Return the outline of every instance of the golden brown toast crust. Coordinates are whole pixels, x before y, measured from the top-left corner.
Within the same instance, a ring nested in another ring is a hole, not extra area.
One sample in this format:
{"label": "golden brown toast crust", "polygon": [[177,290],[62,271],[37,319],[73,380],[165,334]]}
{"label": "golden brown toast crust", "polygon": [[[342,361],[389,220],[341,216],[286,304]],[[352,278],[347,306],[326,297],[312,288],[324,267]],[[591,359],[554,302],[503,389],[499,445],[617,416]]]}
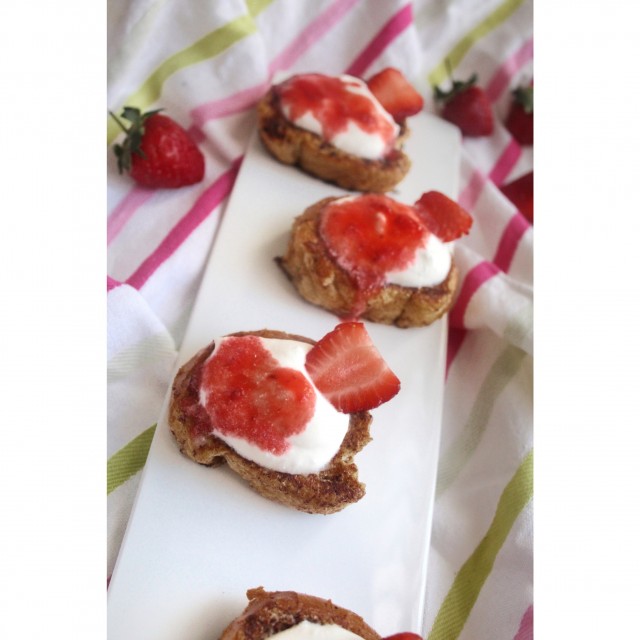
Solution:
{"label": "golden brown toast crust", "polygon": [[[326,469],[316,474],[289,474],[268,469],[244,458],[216,436],[210,434],[203,441],[194,439],[192,429],[197,421],[209,419],[198,399],[199,374],[203,364],[215,347],[213,341],[180,368],[173,382],[171,402],[169,408],[169,425],[182,453],[200,464],[214,467],[225,462],[255,490],[267,498],[304,512],[328,514],[338,511],[362,498],[365,493],[364,485],[358,481],[357,468],[353,460],[354,456],[371,440],[369,432],[371,417],[370,412],[359,412],[350,416],[349,428],[340,448]],[[273,330],[261,330],[252,332],[238,332],[231,335],[256,335],[260,337],[294,340],[314,344],[314,340]]]}
{"label": "golden brown toast crust", "polygon": [[260,587],[247,591],[247,596],[250,602],[242,614],[227,627],[219,640],[265,640],[276,633],[283,631],[305,620],[321,624],[336,624],[360,636],[365,640],[380,640],[381,636],[374,631],[360,616],[331,602],[320,598],[291,591],[269,592]]}
{"label": "golden brown toast crust", "polygon": [[[313,204],[294,220],[288,247],[284,256],[276,259],[302,297],[309,302],[324,308],[340,317],[350,317],[358,291],[350,275],[335,263],[319,234],[318,227],[321,212],[326,205],[337,198],[330,197]],[[366,309],[359,317],[373,322],[397,326],[403,328],[429,325],[446,313],[452,305],[458,282],[458,271],[453,263],[446,279],[438,286],[415,288],[389,284],[372,294],[366,301]]]}
{"label": "golden brown toast crust", "polygon": [[364,159],[345,152],[324,141],[320,136],[291,124],[283,115],[278,107],[278,98],[273,87],[258,103],[258,131],[264,145],[276,159],[285,164],[297,166],[307,173],[348,190],[383,193],[392,189],[404,178],[411,165],[409,158],[401,149],[402,142],[408,134],[408,129],[404,126],[395,148],[383,158],[378,160]]}

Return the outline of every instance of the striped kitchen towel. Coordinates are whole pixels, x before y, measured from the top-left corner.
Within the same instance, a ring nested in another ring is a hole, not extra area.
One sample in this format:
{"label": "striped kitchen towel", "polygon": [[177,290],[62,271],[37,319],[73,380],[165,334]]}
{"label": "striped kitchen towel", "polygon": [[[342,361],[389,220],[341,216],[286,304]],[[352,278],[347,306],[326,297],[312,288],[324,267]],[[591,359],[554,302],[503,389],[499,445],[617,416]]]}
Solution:
{"label": "striped kitchen towel", "polygon": [[[498,187],[533,168],[532,148],[521,148],[504,127],[512,87],[533,79],[533,0],[461,0],[445,3],[428,0],[241,0],[171,3],[148,0],[115,0],[108,3],[108,109],[116,113],[125,105],[165,109],[195,137],[207,160],[204,181],[183,189],[154,191],[134,186],[127,177],[118,175],[113,154],[108,151],[107,284],[108,332],[108,577],[113,569],[149,446],[201,278],[255,122],[254,105],[278,71],[317,71],[368,75],[389,65],[401,68],[425,97],[427,110],[434,111],[432,87],[447,84],[449,70],[462,79],[475,72],[491,100],[496,122],[494,134],[482,139],[464,139],[460,173],[460,201],[476,219],[471,235],[458,243],[456,258],[462,274],[458,299],[450,315],[442,441],[429,566],[425,635],[436,640],[524,640],[533,636],[532,414],[533,388],[533,228]],[[119,131],[107,117],[107,142],[110,147]]]}

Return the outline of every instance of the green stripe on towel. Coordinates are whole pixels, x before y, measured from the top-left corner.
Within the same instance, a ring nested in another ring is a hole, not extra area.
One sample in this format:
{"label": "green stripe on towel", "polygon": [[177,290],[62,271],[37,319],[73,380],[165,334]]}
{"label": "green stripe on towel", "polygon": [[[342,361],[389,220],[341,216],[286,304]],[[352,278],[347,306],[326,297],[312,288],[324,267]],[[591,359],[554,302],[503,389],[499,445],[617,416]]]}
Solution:
{"label": "green stripe on towel", "polygon": [[469,418],[460,435],[440,458],[436,490],[438,498],[449,487],[469,460],[476,449],[486,429],[492,414],[495,404],[505,387],[515,376],[527,354],[519,348],[509,345],[496,359],[484,380],[477,394],[476,400],[470,412]]}
{"label": "green stripe on towel", "polygon": [[247,6],[249,14],[254,18],[267,8],[274,0],[247,0]]}
{"label": "green stripe on towel", "polygon": [[522,4],[524,0],[507,0],[500,5],[486,18],[464,36],[451,50],[440,64],[432,70],[428,77],[429,83],[433,86],[437,86],[447,79],[449,74],[447,66],[447,60],[452,70],[456,67],[475,43],[489,33],[503,22]]}
{"label": "green stripe on towel", "polygon": [[155,424],[139,435],[108,459],[107,464],[107,495],[111,494],[110,493],[143,468],[146,461],[156,427]]}
{"label": "green stripe on towel", "polygon": [[482,588],[493,567],[496,558],[518,516],[533,496],[533,453],[531,449],[505,488],[499,500],[494,518],[483,539],[460,569],[436,616],[433,627],[427,640],[457,640],[470,614]]}
{"label": "green stripe on towel", "polygon": [[[124,105],[137,107],[144,111],[156,102],[161,95],[164,82],[171,76],[182,69],[214,57],[221,53],[246,36],[255,33],[257,28],[253,18],[274,0],[263,0],[250,3],[251,15],[243,15],[212,31],[194,43],[172,55],[159,65],[138,90],[124,101]],[[107,125],[107,141],[110,145],[121,131],[116,122],[109,117]]]}

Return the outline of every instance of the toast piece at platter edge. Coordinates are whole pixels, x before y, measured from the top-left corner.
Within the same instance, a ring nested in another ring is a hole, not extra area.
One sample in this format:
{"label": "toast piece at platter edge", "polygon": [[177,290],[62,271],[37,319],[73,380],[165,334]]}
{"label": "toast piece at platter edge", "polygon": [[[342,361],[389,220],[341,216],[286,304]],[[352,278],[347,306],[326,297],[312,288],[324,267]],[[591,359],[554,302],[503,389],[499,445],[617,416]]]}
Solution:
{"label": "toast piece at platter edge", "polygon": [[330,600],[291,591],[280,591],[268,592],[262,587],[247,590],[248,604],[243,613],[230,623],[221,636],[219,640],[265,640],[276,633],[286,630],[303,621],[307,621],[325,625],[336,624],[367,640],[380,640],[381,636],[375,631],[356,613],[336,605]]}

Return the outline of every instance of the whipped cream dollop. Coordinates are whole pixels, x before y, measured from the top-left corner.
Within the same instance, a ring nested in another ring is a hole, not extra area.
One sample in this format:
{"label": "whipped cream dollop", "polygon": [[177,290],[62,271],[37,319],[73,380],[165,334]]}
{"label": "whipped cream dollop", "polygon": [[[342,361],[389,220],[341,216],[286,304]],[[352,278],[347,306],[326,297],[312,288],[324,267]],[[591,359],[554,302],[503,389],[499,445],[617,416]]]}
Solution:
{"label": "whipped cream dollop", "polygon": [[[213,423],[212,433],[231,447],[241,456],[266,468],[281,472],[295,474],[309,474],[319,472],[325,468],[339,449],[349,427],[349,415],[338,412],[317,389],[311,380],[305,368],[306,355],[313,345],[288,339],[260,338],[259,341],[277,362],[279,366],[292,369],[302,374],[311,386],[315,395],[315,403],[311,417],[306,423],[302,431],[287,438],[287,449],[282,453],[276,454],[265,450],[245,438],[221,432]],[[215,347],[208,360],[215,358],[218,351],[228,338],[223,337],[215,339]],[[200,405],[207,406],[207,390],[201,386],[199,393]]]}
{"label": "whipped cream dollop", "polygon": [[363,640],[360,636],[336,624],[320,624],[304,620],[296,625],[269,637],[269,640]]}
{"label": "whipped cream dollop", "polygon": [[[395,284],[400,286],[417,288],[437,286],[446,280],[451,268],[452,260],[453,243],[445,243],[426,228],[419,216],[412,207],[398,203],[393,203],[396,211],[401,211],[403,215],[408,217],[422,230],[420,244],[416,247],[410,260],[397,269],[390,269],[383,273],[383,284]],[[376,230],[376,234],[386,242],[395,242],[395,251],[398,242],[388,230],[389,224],[388,215],[382,205],[379,210],[369,209],[372,223],[368,226]],[[327,212],[329,216],[332,208],[351,203],[355,205],[367,199],[371,201],[381,200],[381,204],[390,203],[390,199],[385,196],[370,194],[366,196],[346,196],[336,199],[328,205]],[[367,269],[366,263],[356,265],[342,264],[343,268],[351,269],[360,274]],[[357,236],[362,243],[372,244],[373,238],[358,234]],[[355,221],[347,226],[350,231],[354,229],[358,223]],[[403,248],[408,245],[403,242]]]}
{"label": "whipped cream dollop", "polygon": [[[296,126],[320,136],[342,151],[365,159],[380,159],[392,148],[400,130],[399,126],[381,104],[361,79],[344,74],[335,78],[314,74],[293,77],[281,85],[287,90],[281,92],[280,104],[283,115]],[[313,92],[302,90],[294,91],[296,83],[312,82]],[[336,91],[336,82],[340,82],[340,90]],[[351,102],[356,106],[350,109]]]}
{"label": "whipped cream dollop", "polygon": [[429,233],[424,246],[416,250],[413,261],[405,268],[400,270],[387,272],[385,279],[387,283],[408,287],[433,287],[442,283],[447,277],[451,268],[452,256],[450,243],[444,243],[432,233]]}

